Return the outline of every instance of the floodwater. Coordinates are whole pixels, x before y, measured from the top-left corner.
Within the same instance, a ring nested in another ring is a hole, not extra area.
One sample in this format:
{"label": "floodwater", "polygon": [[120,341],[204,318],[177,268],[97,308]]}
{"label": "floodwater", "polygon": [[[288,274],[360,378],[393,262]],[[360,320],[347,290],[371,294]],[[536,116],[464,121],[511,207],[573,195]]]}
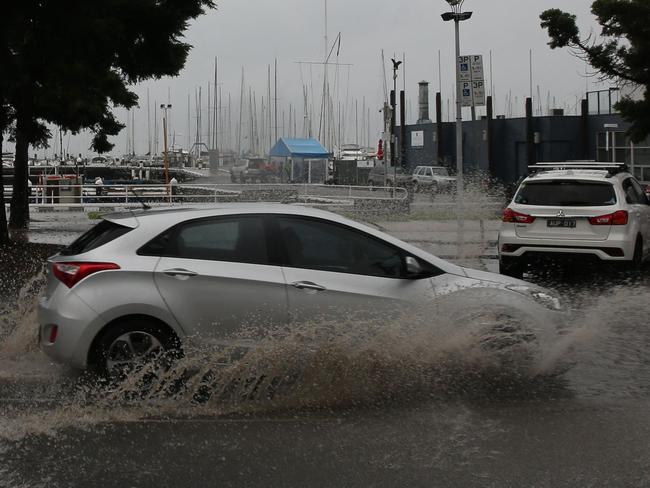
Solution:
{"label": "floodwater", "polygon": [[[303,327],[269,332],[256,348],[232,367],[217,367],[228,351],[190,351],[173,370],[158,374],[154,381],[147,370],[133,375],[118,385],[99,385],[94,380],[47,361],[35,346],[35,302],[43,282],[40,274],[24,285],[20,297],[4,309],[0,334],[0,486],[402,486],[515,487],[650,486],[650,370],[649,269],[632,275],[605,269],[567,271],[550,269],[527,278],[555,289],[566,306],[559,332],[552,342],[534,346],[537,363],[525,370],[501,361],[479,344],[475,334],[450,329],[443,318],[420,312],[388,318],[378,327],[362,320],[319,321]],[[446,232],[444,222],[421,222],[411,228],[400,222],[379,224],[399,237],[409,237],[424,247],[445,246],[454,239],[424,236],[429,231]],[[485,256],[494,235],[487,233],[482,252],[465,258],[464,262],[482,268],[494,266]],[[467,225],[471,245],[473,225]]]}

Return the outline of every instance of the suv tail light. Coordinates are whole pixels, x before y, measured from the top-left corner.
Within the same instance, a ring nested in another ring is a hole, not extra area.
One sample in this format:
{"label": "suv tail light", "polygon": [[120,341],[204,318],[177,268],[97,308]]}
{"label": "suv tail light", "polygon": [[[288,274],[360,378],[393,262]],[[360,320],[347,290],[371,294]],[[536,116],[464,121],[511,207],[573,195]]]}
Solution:
{"label": "suv tail light", "polygon": [[621,210],[610,214],[594,217],[589,218],[590,225],[627,225],[628,221],[628,212],[624,210]]}
{"label": "suv tail light", "polygon": [[536,218],[532,216],[514,211],[510,208],[506,208],[503,212],[502,218],[503,222],[519,223],[530,224],[534,222]]}
{"label": "suv tail light", "polygon": [[119,265],[112,263],[84,262],[58,262],[53,264],[53,275],[69,288],[74,286],[80,281],[91,274],[101,271],[103,271],[120,269]]}

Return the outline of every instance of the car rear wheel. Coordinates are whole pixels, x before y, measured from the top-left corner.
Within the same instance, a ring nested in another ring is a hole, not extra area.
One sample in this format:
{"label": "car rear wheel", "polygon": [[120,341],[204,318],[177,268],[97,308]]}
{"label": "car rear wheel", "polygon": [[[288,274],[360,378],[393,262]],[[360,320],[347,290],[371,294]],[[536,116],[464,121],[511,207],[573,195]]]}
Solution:
{"label": "car rear wheel", "polygon": [[525,268],[525,264],[521,258],[517,257],[499,256],[499,270],[500,274],[511,277],[521,279],[523,276]]}
{"label": "car rear wheel", "polygon": [[109,378],[119,379],[138,369],[152,364],[157,368],[166,368],[181,355],[180,342],[174,333],[163,326],[152,321],[134,318],[118,322],[111,326],[100,336],[96,342],[91,359],[98,373]]}

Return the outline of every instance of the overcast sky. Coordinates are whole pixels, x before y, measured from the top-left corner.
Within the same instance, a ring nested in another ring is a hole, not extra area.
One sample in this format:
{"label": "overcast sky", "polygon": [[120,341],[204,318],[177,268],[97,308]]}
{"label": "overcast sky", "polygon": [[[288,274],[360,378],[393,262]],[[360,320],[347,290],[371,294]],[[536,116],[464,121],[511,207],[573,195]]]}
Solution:
{"label": "overcast sky", "polygon": [[[299,113],[298,135],[302,135],[303,85],[313,86],[318,98],[322,81],[322,67],[296,64],[300,61],[322,62],[325,49],[325,29],[324,0],[220,0],[217,8],[194,22],[187,32],[187,41],[194,46],[185,68],[178,77],[143,84],[134,88],[140,97],[140,110],[135,111],[135,151],[146,154],[149,144],[146,95],[149,88],[152,119],[154,101],[172,103],[172,129],[178,145],[188,146],[188,95],[191,95],[191,115],[194,119],[194,93],[202,85],[205,106],[207,85],[213,81],[215,55],[219,60],[219,81],[225,106],[229,92],[232,100],[232,119],[237,119],[242,67],[245,73],[245,83],[255,91],[259,112],[262,97],[267,98],[267,66],[278,59],[278,106],[287,124],[289,103]],[[360,113],[364,96],[371,113],[370,123],[360,128],[359,142],[366,142],[368,125],[374,141],[382,128],[380,110],[384,97],[380,51],[385,50],[387,62],[394,52],[400,59],[405,54],[405,69],[409,124],[417,119],[417,81],[431,81],[431,103],[439,84],[438,55],[440,50],[443,103],[447,113],[447,103],[453,104],[454,50],[453,23],[444,23],[439,16],[449,8],[443,0],[328,0],[328,36],[331,44],[341,32],[340,52],[330,60],[353,65],[339,68],[337,86],[330,89],[338,93],[333,104],[358,101]],[[523,99],[529,95],[529,49],[533,54],[533,93],[536,105],[546,110],[548,99],[557,106],[572,109],[588,87],[594,89],[597,79],[585,79],[585,64],[564,50],[549,50],[547,33],[539,27],[539,13],[545,9],[559,7],[576,13],[583,34],[598,30],[590,11],[590,0],[466,0],[464,9],[474,12],[471,21],[461,23],[461,50],[463,54],[483,54],[486,66],[486,86],[494,85],[495,113],[523,113]],[[90,136],[64,137],[64,146],[72,153],[92,154],[88,149]],[[354,111],[347,111],[347,142],[355,142]],[[114,156],[126,152],[126,135],[124,130],[115,140]],[[317,133],[320,101],[316,98],[314,129]],[[492,52],[493,78],[490,84],[488,64]],[[330,79],[334,85],[335,69],[330,67]],[[404,79],[400,76],[397,88],[403,89]],[[126,120],[125,113],[119,110],[119,116]],[[196,130],[191,127],[191,141]]]}

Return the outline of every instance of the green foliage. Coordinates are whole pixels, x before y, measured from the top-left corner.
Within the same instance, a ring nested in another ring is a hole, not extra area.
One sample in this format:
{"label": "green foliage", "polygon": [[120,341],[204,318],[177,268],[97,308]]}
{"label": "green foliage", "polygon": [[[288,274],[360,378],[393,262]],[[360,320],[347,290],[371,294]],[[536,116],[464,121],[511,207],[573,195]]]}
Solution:
{"label": "green foliage", "polygon": [[551,9],[542,13],[540,17],[542,28],[548,29],[551,40],[549,43],[552,49],[565,47],[572,44],[579,42],[579,30],[576,24],[576,16],[564,12],[558,9]]}
{"label": "green foliage", "polygon": [[27,154],[29,145],[45,145],[50,136],[44,122],[50,122],[73,134],[88,128],[94,135],[91,146],[97,152],[108,152],[112,147],[108,137],[118,134],[124,126],[112,115],[115,107],[131,108],[137,104],[138,98],[128,86],[149,79],[177,75],[183,67],[191,46],[183,41],[183,34],[191,21],[215,5],[212,0],[21,0],[4,4],[0,21],[0,100],[0,104],[12,116],[0,121],[0,132],[9,132],[16,145],[15,177],[12,199],[11,224],[16,227],[25,227],[29,216],[27,185]]}
{"label": "green foliage", "polygon": [[112,107],[131,108],[137,104],[137,96],[127,86],[148,79],[177,75],[184,65],[191,46],[181,40],[189,21],[215,5],[211,0],[105,0],[97,2],[82,0],[23,0],[11,3],[4,9],[9,19],[7,40],[13,55],[3,60],[3,71],[13,73],[6,93],[17,110],[29,108],[32,113],[31,143],[44,142],[49,136],[40,122],[48,121],[74,133],[88,128],[95,134],[91,145],[98,153],[112,149],[107,137],[117,134],[124,127],[113,116]]}
{"label": "green foliage", "polygon": [[592,5],[592,11],[601,27],[601,34],[598,41],[589,37],[581,39],[575,16],[557,9],[550,9],[541,14],[541,26],[548,30],[550,47],[554,49],[567,47],[588,61],[595,70],[604,78],[634,85],[645,91],[644,99],[640,100],[623,99],[616,107],[621,114],[632,125],[629,134],[634,142],[639,142],[650,135],[650,2],[646,0],[595,0]]}

